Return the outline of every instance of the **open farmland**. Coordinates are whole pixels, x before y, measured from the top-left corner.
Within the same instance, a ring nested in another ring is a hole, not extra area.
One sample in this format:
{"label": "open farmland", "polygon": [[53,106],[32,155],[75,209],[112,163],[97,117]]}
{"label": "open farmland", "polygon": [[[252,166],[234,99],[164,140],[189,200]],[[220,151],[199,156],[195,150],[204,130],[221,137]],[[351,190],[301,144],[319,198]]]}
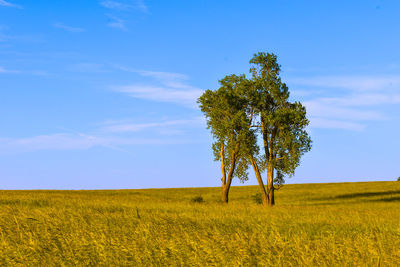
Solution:
{"label": "open farmland", "polygon": [[[192,188],[170,189],[79,191],[0,191],[0,265],[9,266],[19,265],[23,266],[120,265],[171,265],[175,266],[186,265],[202,266],[209,265],[225,266],[240,265],[279,265],[283,266],[300,265],[380,265],[388,266],[400,264],[400,182],[372,182],[366,183],[314,184],[287,185],[277,191],[275,207],[269,209],[256,204],[252,196],[259,192],[257,186],[232,187],[229,205],[220,203],[220,188]],[[191,201],[194,197],[202,195],[204,202],[196,203]]]}

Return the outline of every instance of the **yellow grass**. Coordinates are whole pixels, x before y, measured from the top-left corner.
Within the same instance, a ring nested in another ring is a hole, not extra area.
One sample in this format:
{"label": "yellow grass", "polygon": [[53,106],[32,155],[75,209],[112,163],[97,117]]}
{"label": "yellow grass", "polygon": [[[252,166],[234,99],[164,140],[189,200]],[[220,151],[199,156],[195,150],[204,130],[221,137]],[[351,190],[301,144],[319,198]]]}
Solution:
{"label": "yellow grass", "polygon": [[[302,265],[315,266],[349,265],[354,266],[400,266],[400,182],[373,182],[363,183],[285,185],[276,195],[277,206],[268,210],[254,203],[251,197],[259,191],[256,186],[233,187],[230,194],[231,202],[227,205],[219,204],[220,188],[197,188],[175,189],[88,191],[0,191],[0,265],[9,266],[19,265],[23,266],[122,265],[150,266],[171,265],[216,266],[255,265],[294,266]],[[204,203],[193,203],[190,199],[200,195],[204,198]]]}

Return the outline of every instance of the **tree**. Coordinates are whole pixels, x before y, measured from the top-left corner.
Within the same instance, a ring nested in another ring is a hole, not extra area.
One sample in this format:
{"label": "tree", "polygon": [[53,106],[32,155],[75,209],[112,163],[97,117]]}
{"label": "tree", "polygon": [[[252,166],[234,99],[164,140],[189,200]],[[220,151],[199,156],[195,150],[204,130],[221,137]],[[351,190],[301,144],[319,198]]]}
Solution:
{"label": "tree", "polygon": [[250,121],[247,115],[247,101],[243,94],[247,87],[248,83],[244,76],[230,75],[219,81],[221,86],[217,91],[206,90],[198,100],[201,110],[206,115],[208,129],[210,129],[215,141],[212,146],[215,160],[221,161],[222,183],[222,201],[228,204],[228,196],[232,180],[236,176],[243,182],[248,179],[248,175],[247,171],[249,163],[249,159],[248,155],[256,153],[258,148],[256,142],[255,130],[250,129]]}
{"label": "tree", "polygon": [[[277,58],[275,54],[256,53],[250,61],[251,66],[250,71],[252,75],[251,86],[248,86],[246,96],[248,103],[247,111],[250,112],[250,118],[259,117],[258,123],[252,126],[257,128],[261,134],[264,150],[264,164],[267,171],[267,192],[265,192],[269,207],[275,204],[274,195],[275,188],[273,184],[280,184],[284,183],[284,176],[292,176],[299,165],[301,156],[311,149],[311,140],[305,129],[310,124],[306,116],[306,109],[298,102],[291,103],[289,100],[289,90],[285,83],[282,82],[280,76],[280,66],[277,62]],[[261,188],[262,179],[258,177],[259,173],[255,172]]]}
{"label": "tree", "polygon": [[[243,182],[248,179],[247,169],[251,163],[260,188],[264,205],[275,205],[274,193],[276,185],[283,185],[285,176],[292,176],[299,165],[302,155],[311,149],[311,140],[305,129],[309,123],[306,117],[306,109],[298,102],[289,102],[289,88],[280,80],[280,66],[277,62],[277,57],[273,54],[258,53],[250,60],[252,79],[246,79],[245,75],[230,75],[219,81],[222,87],[215,91],[208,90],[199,98],[200,108],[206,114],[208,128],[211,129],[214,138],[213,149],[215,160],[221,160],[222,182],[222,200],[228,203],[228,194],[233,177],[236,176]],[[259,155],[259,148],[257,144],[257,133],[261,136],[264,151],[264,155]],[[267,189],[265,188],[261,173],[267,169]]]}

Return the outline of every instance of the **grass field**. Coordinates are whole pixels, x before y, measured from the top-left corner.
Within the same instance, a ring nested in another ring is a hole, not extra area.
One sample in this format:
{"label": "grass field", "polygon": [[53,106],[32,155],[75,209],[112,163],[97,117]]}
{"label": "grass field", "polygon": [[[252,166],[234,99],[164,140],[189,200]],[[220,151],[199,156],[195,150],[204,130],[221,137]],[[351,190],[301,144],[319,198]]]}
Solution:
{"label": "grass field", "polygon": [[[277,191],[275,208],[268,209],[256,204],[251,196],[259,192],[256,186],[233,187],[230,194],[230,204],[219,204],[220,188],[151,189],[147,190],[75,191],[0,191],[0,266],[42,266],[101,265],[158,266],[162,265],[177,266],[187,265],[200,266],[211,265],[222,266],[249,265],[254,266],[261,265],[296,266],[300,265],[319,266],[345,265],[358,266],[400,266],[400,182],[372,182],[366,183],[315,184],[287,185]],[[200,195],[204,198],[204,203],[193,203],[190,199]]]}

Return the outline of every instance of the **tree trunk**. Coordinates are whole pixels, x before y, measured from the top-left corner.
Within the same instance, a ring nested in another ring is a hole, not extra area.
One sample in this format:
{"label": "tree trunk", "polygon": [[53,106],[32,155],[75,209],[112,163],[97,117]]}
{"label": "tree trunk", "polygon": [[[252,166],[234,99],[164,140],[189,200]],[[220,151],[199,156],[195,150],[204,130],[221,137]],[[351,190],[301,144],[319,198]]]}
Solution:
{"label": "tree trunk", "polygon": [[227,177],[226,176],[225,166],[224,163],[222,155],[223,155],[223,146],[221,146],[221,154],[222,162],[221,169],[223,173],[222,182],[222,202],[224,203],[228,203],[228,197],[230,188],[234,173],[237,157],[239,149],[239,143],[237,143],[233,152],[232,153],[232,162],[231,162],[229,171]]}
{"label": "tree trunk", "polygon": [[273,181],[274,169],[272,166],[268,166],[267,169],[267,179],[268,197],[268,206],[272,207],[275,203],[274,198],[274,189],[275,189],[273,185]]}
{"label": "tree trunk", "polygon": [[231,183],[233,179],[233,169],[235,168],[236,158],[234,158],[232,164],[231,162],[231,167],[225,184],[222,185],[222,202],[227,203],[228,203],[228,198],[229,192],[231,185]]}
{"label": "tree trunk", "polygon": [[271,136],[271,140],[268,140],[268,133],[263,118],[261,118],[261,125],[263,137],[264,148],[268,166],[267,167],[267,196],[268,206],[272,207],[275,203],[274,202],[274,196],[273,177],[273,168],[271,164],[272,160],[273,148],[273,136]]}
{"label": "tree trunk", "polygon": [[258,182],[263,203],[264,206],[268,206],[269,201],[268,198],[267,192],[263,182],[262,177],[257,164],[254,158],[251,156],[250,160],[252,165]]}
{"label": "tree trunk", "polygon": [[230,187],[230,183],[229,185],[227,184],[225,185],[223,185],[222,188],[222,202],[224,203],[228,203],[228,200],[230,199],[228,199]]}
{"label": "tree trunk", "polygon": [[222,175],[221,182],[222,180],[222,185],[223,187],[226,183],[226,173],[225,162],[224,147],[224,143],[221,143],[221,149],[220,153],[221,163],[221,169]]}

